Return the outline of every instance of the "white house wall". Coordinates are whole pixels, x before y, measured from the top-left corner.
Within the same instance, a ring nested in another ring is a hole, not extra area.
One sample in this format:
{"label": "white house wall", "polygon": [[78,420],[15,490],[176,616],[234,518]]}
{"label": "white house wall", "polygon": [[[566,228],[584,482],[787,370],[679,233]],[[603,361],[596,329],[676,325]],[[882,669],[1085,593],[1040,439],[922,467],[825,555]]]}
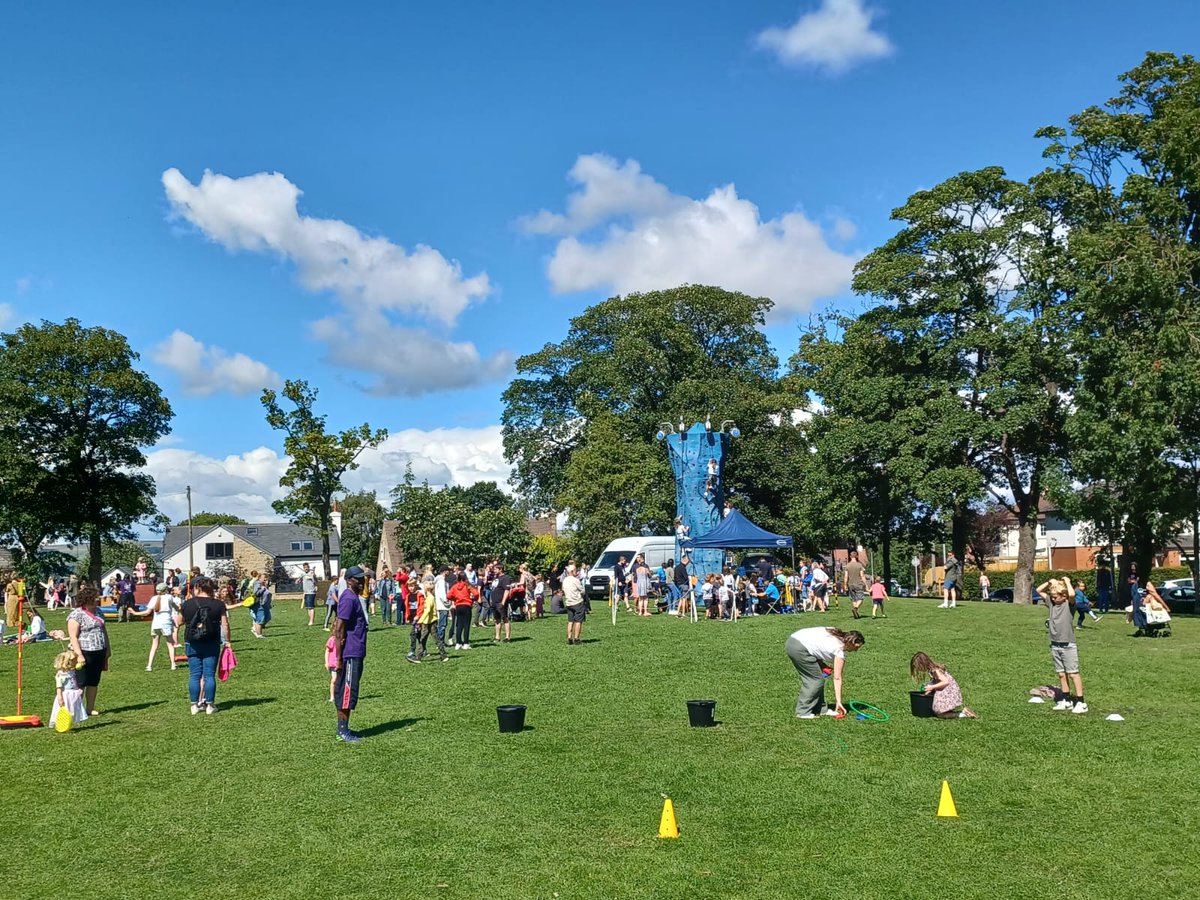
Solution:
{"label": "white house wall", "polygon": [[178,552],[164,558],[163,566],[173,570],[177,567],[187,573],[190,564],[198,566],[203,574],[210,575],[216,574],[216,568],[233,560],[207,560],[205,556],[205,545],[209,543],[235,543],[242,539],[226,529],[222,526],[218,527],[198,538],[191,546],[194,563],[189,563],[189,545],[183,545]]}

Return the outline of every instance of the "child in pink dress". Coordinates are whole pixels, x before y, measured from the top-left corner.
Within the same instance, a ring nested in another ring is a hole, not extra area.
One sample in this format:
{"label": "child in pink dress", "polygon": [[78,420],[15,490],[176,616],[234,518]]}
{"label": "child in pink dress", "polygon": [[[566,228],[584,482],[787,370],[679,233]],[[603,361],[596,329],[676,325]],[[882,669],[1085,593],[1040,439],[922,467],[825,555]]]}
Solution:
{"label": "child in pink dress", "polygon": [[335,640],[333,636],[330,636],[325,646],[325,665],[330,674],[329,702],[334,702],[334,693],[337,674],[337,656]]}
{"label": "child in pink dress", "polygon": [[910,664],[910,672],[913,678],[925,682],[924,693],[933,695],[933,711],[936,716],[943,718],[975,718],[976,714],[964,704],[960,689],[952,675],[939,663],[935,663],[926,653],[918,652],[912,658]]}

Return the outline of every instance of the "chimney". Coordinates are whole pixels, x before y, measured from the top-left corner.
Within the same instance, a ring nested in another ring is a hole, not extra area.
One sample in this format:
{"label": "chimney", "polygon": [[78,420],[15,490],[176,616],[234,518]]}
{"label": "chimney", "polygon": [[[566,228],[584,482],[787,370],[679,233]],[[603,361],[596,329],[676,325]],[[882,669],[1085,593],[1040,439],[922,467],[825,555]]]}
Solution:
{"label": "chimney", "polygon": [[342,515],[338,503],[334,501],[331,508],[330,521],[332,528],[337,532],[340,541],[341,537]]}

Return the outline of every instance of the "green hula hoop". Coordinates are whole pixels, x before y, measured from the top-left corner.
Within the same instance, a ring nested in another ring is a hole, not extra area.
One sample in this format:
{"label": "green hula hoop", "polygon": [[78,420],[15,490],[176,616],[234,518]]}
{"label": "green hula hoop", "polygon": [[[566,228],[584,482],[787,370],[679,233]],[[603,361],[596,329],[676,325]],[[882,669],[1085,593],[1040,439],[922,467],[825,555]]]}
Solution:
{"label": "green hula hoop", "polygon": [[862,701],[852,701],[848,704],[848,708],[857,715],[861,715],[868,720],[872,721],[885,722],[890,720],[890,715],[878,707]]}

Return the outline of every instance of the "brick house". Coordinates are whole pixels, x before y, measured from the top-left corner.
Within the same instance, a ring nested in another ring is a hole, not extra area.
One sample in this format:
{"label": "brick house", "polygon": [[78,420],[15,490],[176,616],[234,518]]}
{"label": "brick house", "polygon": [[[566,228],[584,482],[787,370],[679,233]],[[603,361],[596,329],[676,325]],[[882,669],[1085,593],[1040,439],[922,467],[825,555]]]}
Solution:
{"label": "brick house", "polygon": [[[168,527],[165,532],[163,562],[165,567],[187,571],[190,559],[206,574],[213,576],[231,576],[242,577],[252,571],[271,573],[276,584],[299,580],[304,562],[308,563],[320,578],[325,577],[322,572],[322,544],[318,528],[288,523],[264,523],[260,524],[195,526],[189,552],[188,525]],[[330,536],[330,563],[334,574],[338,572],[340,553],[340,514],[335,514]]]}

